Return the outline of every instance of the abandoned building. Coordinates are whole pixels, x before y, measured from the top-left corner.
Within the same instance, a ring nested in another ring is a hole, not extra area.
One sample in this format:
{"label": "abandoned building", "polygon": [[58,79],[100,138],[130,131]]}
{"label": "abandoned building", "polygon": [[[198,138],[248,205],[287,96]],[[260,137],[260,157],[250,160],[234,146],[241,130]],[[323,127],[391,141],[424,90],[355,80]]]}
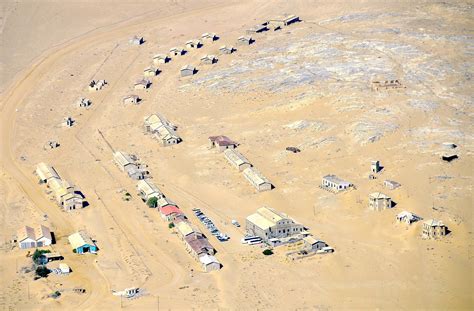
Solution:
{"label": "abandoned building", "polygon": [[146,132],[153,134],[153,138],[158,139],[163,146],[168,146],[180,143],[183,140],[177,135],[176,131],[177,127],[171,123],[162,116],[155,114],[145,118],[144,125]]}
{"label": "abandoned building", "polygon": [[371,173],[376,174],[381,171],[382,167],[380,166],[380,162],[377,160],[373,161],[371,161]]}
{"label": "abandoned building", "polygon": [[231,54],[236,50],[233,47],[224,45],[219,48],[220,53],[223,54]]}
{"label": "abandoned building", "polygon": [[159,208],[163,208],[169,206],[173,206],[177,207],[177,204],[175,203],[170,199],[164,196],[163,196],[159,198],[158,199],[157,203]]}
{"label": "abandoned building", "polygon": [[148,67],[144,69],[143,75],[146,77],[154,77],[160,73],[159,69],[152,67]]}
{"label": "abandoned building", "polygon": [[39,179],[41,183],[48,183],[49,180],[53,178],[57,179],[61,179],[60,178],[58,174],[54,168],[50,166],[43,162],[42,162],[38,164],[35,172]]}
{"label": "abandoned building", "polygon": [[259,191],[259,192],[272,190],[273,186],[272,183],[257,170],[253,167],[249,167],[243,170],[243,172],[244,177]]}
{"label": "abandoned building", "polygon": [[101,80],[95,81],[97,80],[93,80],[88,84],[89,91],[96,91],[100,90],[107,85],[107,82],[105,80]]}
{"label": "abandoned building", "polygon": [[384,81],[373,81],[372,84],[372,90],[376,91],[383,90],[390,90],[404,88],[404,87],[399,80],[388,80]]}
{"label": "abandoned building", "polygon": [[52,237],[51,232],[49,228],[43,225],[38,225],[33,227],[25,226],[18,230],[17,235],[17,241],[20,249],[34,248],[47,246],[52,244]]}
{"label": "abandoned building", "polygon": [[55,198],[57,203],[65,209],[63,210],[69,211],[77,209],[83,208],[84,200],[82,196],[80,195],[78,190],[69,182],[58,178],[53,178],[55,179],[50,179],[47,185],[51,190]]}
{"label": "abandoned building", "polygon": [[173,205],[167,205],[163,207],[160,207],[159,210],[160,214],[162,218],[162,219],[169,222],[169,221],[173,221],[176,216],[179,215],[183,214],[183,213],[177,206]]}
{"label": "abandoned building", "polygon": [[447,226],[443,224],[443,222],[439,220],[430,219],[428,220],[423,222],[422,235],[423,238],[433,239],[437,239],[443,237],[447,234]]}
{"label": "abandoned building", "polygon": [[144,89],[148,89],[150,87],[151,83],[151,81],[146,79],[141,79],[137,81],[136,81],[134,85],[134,89],[139,90]]}
{"label": "abandoned building", "polygon": [[170,49],[170,55],[175,56],[180,56],[185,54],[187,52],[182,48],[178,47],[174,47]]}
{"label": "abandoned building", "polygon": [[216,257],[209,255],[204,255],[198,258],[201,263],[202,267],[205,272],[215,271],[221,269],[221,265],[219,261],[216,258]]}
{"label": "abandoned building", "polygon": [[393,190],[401,186],[401,184],[395,181],[389,180],[385,180],[384,182],[384,186],[388,189]]}
{"label": "abandoned building", "polygon": [[268,25],[275,27],[280,27],[287,26],[300,21],[299,17],[295,15],[286,15],[282,16],[279,16],[268,21]]}
{"label": "abandoned building", "polygon": [[73,234],[68,237],[69,242],[72,248],[74,253],[79,254],[91,253],[94,254],[98,251],[98,249],[95,243],[85,232],[81,231]]}
{"label": "abandoned building", "polygon": [[147,173],[137,164],[135,159],[134,159],[129,155],[125,153],[120,151],[116,151],[113,156],[114,156],[114,160],[117,166],[124,172],[126,172],[129,177],[135,180],[139,180],[144,179]]}
{"label": "abandoned building", "polygon": [[308,251],[318,251],[328,246],[324,241],[320,240],[308,235],[302,238],[304,245],[304,249]]}
{"label": "abandoned building", "polygon": [[441,158],[443,161],[450,162],[459,158],[457,154],[445,154],[441,156]]}
{"label": "abandoned building", "polygon": [[218,35],[217,37],[216,33],[206,33],[202,34],[201,38],[204,40],[210,41],[214,41],[218,40]]}
{"label": "abandoned building", "polygon": [[80,97],[76,102],[76,106],[80,108],[86,108],[90,106],[92,102],[91,101],[90,99],[82,97]]}
{"label": "abandoned building", "polygon": [[231,148],[232,149],[228,149],[224,150],[224,155],[226,159],[232,166],[236,168],[240,171],[244,171],[246,169],[251,167],[252,165],[247,158],[244,157],[241,153],[236,150]]}
{"label": "abandoned building", "polygon": [[258,236],[265,242],[275,238],[277,239],[289,237],[301,233],[304,229],[302,225],[296,222],[285,214],[277,212],[273,209],[267,207],[263,207],[258,209],[256,213],[249,215],[246,219],[246,233],[252,236]]}
{"label": "abandoned building", "polygon": [[422,220],[422,218],[412,213],[407,211],[400,212],[402,213],[397,214],[396,218],[398,222],[403,222],[407,224],[411,224],[420,220]]}
{"label": "abandoned building", "polygon": [[217,62],[218,60],[216,56],[214,55],[204,55],[200,60],[201,64],[213,64]]}
{"label": "abandoned building", "polygon": [[246,31],[247,34],[254,34],[264,32],[269,30],[267,26],[262,24],[258,25],[257,25],[251,28]]}
{"label": "abandoned building", "polygon": [[142,199],[146,203],[150,198],[154,197],[158,199],[164,197],[164,195],[156,185],[151,181],[147,179],[142,179],[137,182],[137,184],[136,189],[137,187],[138,194]]}
{"label": "abandoned building", "polygon": [[250,36],[240,36],[237,41],[237,44],[240,45],[252,45],[250,44],[254,43],[254,41],[252,37]]}
{"label": "abandoned building", "polygon": [[190,76],[195,74],[196,72],[196,68],[194,66],[190,65],[184,65],[180,70],[181,77]]}
{"label": "abandoned building", "polygon": [[196,49],[201,48],[203,44],[202,43],[200,40],[196,39],[192,39],[192,40],[187,41],[185,45],[188,48],[192,49]]}
{"label": "abandoned building", "polygon": [[195,232],[188,235],[184,238],[185,246],[186,250],[196,259],[204,255],[213,255],[217,252],[215,250],[209,242],[207,238],[200,233]]}
{"label": "abandoned building", "polygon": [[125,104],[138,104],[140,100],[139,96],[137,95],[127,95],[122,98],[122,103]]}
{"label": "abandoned building", "polygon": [[335,175],[327,175],[322,178],[322,183],[320,187],[323,189],[333,192],[337,193],[351,188],[353,187],[353,184],[349,182],[345,181],[341,179]]}
{"label": "abandoned building", "polygon": [[153,133],[159,128],[157,127],[163,126],[163,125],[171,128],[176,131],[177,127],[177,126],[173,124],[166,119],[166,118],[159,114],[153,114],[149,116],[144,118],[144,127],[146,132]]}
{"label": "abandoned building", "polygon": [[165,54],[156,54],[153,58],[153,63],[156,65],[168,63],[170,60],[170,58]]}
{"label": "abandoned building", "polygon": [[133,36],[129,41],[130,44],[135,45],[141,45],[145,42],[143,37],[135,36]]}
{"label": "abandoned building", "polygon": [[390,197],[384,194],[379,192],[374,192],[376,193],[371,193],[369,196],[369,209],[376,211],[381,211],[386,209],[390,209],[392,206],[392,201]]}
{"label": "abandoned building", "polygon": [[226,136],[220,135],[218,136],[211,136],[209,137],[210,147],[212,148],[216,148],[220,151],[223,151],[227,149],[234,149],[237,147],[238,143],[232,140],[228,137]]}
{"label": "abandoned building", "polygon": [[63,120],[62,125],[66,127],[72,127],[74,125],[75,121],[72,117],[65,117]]}
{"label": "abandoned building", "polygon": [[200,233],[200,231],[189,223],[190,222],[183,221],[181,222],[180,222],[175,225],[176,231],[181,239],[184,240],[185,240],[186,236],[188,236],[194,233]]}

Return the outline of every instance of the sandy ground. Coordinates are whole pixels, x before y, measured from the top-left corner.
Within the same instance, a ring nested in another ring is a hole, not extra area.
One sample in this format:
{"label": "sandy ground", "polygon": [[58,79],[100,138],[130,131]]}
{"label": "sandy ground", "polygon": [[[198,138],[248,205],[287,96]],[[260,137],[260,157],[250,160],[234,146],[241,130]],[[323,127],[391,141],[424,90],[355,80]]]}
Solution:
{"label": "sandy ground", "polygon": [[[2,245],[0,305],[5,309],[118,309],[320,309],[473,309],[473,278],[472,209],[473,151],[472,69],[473,39],[472,6],[461,2],[443,3],[423,2],[416,4],[400,2],[388,8],[379,1],[324,3],[312,1],[220,1],[145,1],[134,4],[71,2],[41,4],[7,2],[2,9],[2,96],[0,104],[0,212]],[[136,196],[135,184],[115,167],[107,141],[115,149],[136,154],[148,167],[155,183],[199,225],[190,210],[199,206],[232,239],[225,244],[210,238],[224,269],[206,274],[186,252],[181,242],[154,209],[148,209]],[[243,229],[231,226],[231,218],[245,224],[245,217],[264,204],[287,213],[337,250],[334,254],[289,262],[282,247],[273,256],[263,257],[260,248],[240,245]],[[62,252],[73,271],[69,276],[53,276],[34,282],[31,275],[20,271],[31,264],[26,252],[8,244],[19,225],[37,223],[49,224],[59,241],[51,249]],[[91,204],[83,210],[67,213],[59,210],[32,173],[37,163],[43,161],[55,166],[60,175],[75,182]],[[277,187],[270,192],[258,193],[216,151],[208,149],[207,136],[225,134],[241,143],[239,148]],[[199,65],[201,55],[215,53],[222,44],[233,44],[250,26],[284,12],[298,14],[304,21],[278,31],[258,34],[254,45],[241,47],[233,55],[221,55],[216,65]],[[163,53],[205,32],[217,32],[221,39],[160,66],[162,71],[148,91],[136,91],[131,88],[155,53]],[[165,149],[142,132],[143,117],[157,111],[177,125],[183,143]],[[395,215],[404,210],[445,221],[452,233],[438,242],[420,239],[421,222],[408,227],[395,222]],[[77,256],[71,253],[66,236],[81,228],[88,231],[101,248],[98,255]],[[331,173],[353,182],[357,189],[336,195],[318,188],[322,176]],[[368,194],[375,191],[387,192],[397,204],[393,210],[373,213],[367,209]],[[369,81],[380,78],[401,80],[405,89],[373,92]],[[131,286],[143,287],[147,295],[134,300],[121,300],[110,293]],[[459,159],[451,163],[441,162],[442,142],[456,142]],[[370,160],[379,159],[385,168],[376,180],[368,180]],[[99,92],[89,93],[86,86],[91,79],[106,79],[110,84]],[[199,72],[193,77],[179,78],[179,68],[187,63],[197,65]],[[121,96],[136,93],[144,99],[139,106],[123,106]],[[89,109],[77,109],[72,103],[82,95],[94,102]],[[139,47],[128,45],[128,39],[136,33],[145,37],[146,43]],[[384,179],[398,180],[403,186],[393,191],[382,188]],[[43,144],[53,138],[62,144],[55,150],[43,150]],[[78,121],[71,129],[59,126],[65,115]],[[120,199],[123,188],[134,196],[128,203]],[[299,155],[285,152],[287,145],[301,148]],[[58,300],[46,296],[57,289],[64,293]],[[81,296],[70,290],[76,286],[87,289]],[[21,22],[23,16],[30,16],[28,26]]]}

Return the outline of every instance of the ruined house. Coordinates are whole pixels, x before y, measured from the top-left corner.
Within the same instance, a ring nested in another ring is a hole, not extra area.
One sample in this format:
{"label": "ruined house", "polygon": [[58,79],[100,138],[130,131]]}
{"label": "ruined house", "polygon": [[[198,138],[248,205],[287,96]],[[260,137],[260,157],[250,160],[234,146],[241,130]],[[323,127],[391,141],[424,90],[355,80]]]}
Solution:
{"label": "ruined house", "polygon": [[443,224],[443,222],[439,220],[430,219],[424,222],[423,221],[422,236],[424,238],[433,239],[437,239],[443,237],[447,234],[447,226]]}
{"label": "ruined house", "polygon": [[201,64],[212,64],[216,63],[218,59],[217,58],[215,55],[206,55],[202,57],[201,56],[200,62],[201,60]]}
{"label": "ruined house", "polygon": [[349,182],[345,181],[341,179],[335,175],[327,175],[322,178],[322,183],[320,187],[323,189],[336,193],[347,190],[353,187],[353,184]]}
{"label": "ruined house", "polygon": [[130,44],[133,45],[141,45],[145,42],[143,37],[135,36],[133,36],[129,41]]}
{"label": "ruined house", "polygon": [[196,70],[194,66],[190,65],[185,65],[180,69],[180,73],[182,77],[194,75],[196,72]]}
{"label": "ruined house", "polygon": [[252,165],[249,161],[249,160],[244,157],[241,153],[234,149],[227,149],[224,151],[224,155],[226,159],[229,163],[240,171],[242,171],[246,169],[251,167]]}
{"label": "ruined house", "polygon": [[240,45],[251,45],[254,41],[252,37],[250,36],[240,36],[237,41],[237,44]]}
{"label": "ruined house", "polygon": [[257,170],[253,167],[249,167],[245,169],[244,168],[243,173],[244,177],[260,192],[264,191],[268,191],[272,189],[273,187],[272,183]]}
{"label": "ruined house", "polygon": [[216,148],[220,151],[223,151],[227,149],[234,149],[236,148],[238,144],[227,136],[220,135],[218,136],[211,136],[209,137],[210,147],[212,148]]}
{"label": "ruined house", "polygon": [[216,33],[206,33],[202,34],[201,38],[204,40],[209,41],[216,41],[218,39],[218,35],[217,37]]}
{"label": "ruined house", "polygon": [[392,201],[390,197],[384,194],[379,192],[374,192],[376,193],[371,193],[369,196],[369,209],[376,211],[382,211],[380,210],[390,209],[392,206]]}
{"label": "ruined house", "polygon": [[143,75],[146,77],[154,77],[160,73],[159,69],[152,67],[148,67],[144,69]]}
{"label": "ruined house", "polygon": [[138,104],[140,100],[139,96],[137,95],[127,95],[122,98],[122,103],[125,104]]}
{"label": "ruined house", "polygon": [[180,56],[185,54],[187,52],[182,48],[178,47],[174,47],[170,49],[170,55],[175,56]]}
{"label": "ruined house", "polygon": [[197,49],[201,47],[203,45],[201,41],[197,39],[193,39],[186,42],[185,46],[190,49]]}
{"label": "ruined house", "polygon": [[153,63],[156,65],[168,63],[170,59],[166,54],[158,54],[153,57]]}
{"label": "ruined house", "polygon": [[223,54],[232,54],[235,50],[234,48],[230,46],[226,46],[224,45],[219,48],[220,53]]}
{"label": "ruined house", "polygon": [[151,81],[146,79],[141,79],[137,81],[136,81],[134,85],[134,89],[139,90],[144,89],[148,89],[150,87],[151,83]]}

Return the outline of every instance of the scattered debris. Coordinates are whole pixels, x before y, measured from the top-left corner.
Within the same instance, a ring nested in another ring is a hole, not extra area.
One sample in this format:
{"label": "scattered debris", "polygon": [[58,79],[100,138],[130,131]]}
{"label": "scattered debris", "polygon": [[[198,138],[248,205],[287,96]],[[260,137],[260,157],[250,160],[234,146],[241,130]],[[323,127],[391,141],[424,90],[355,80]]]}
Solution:
{"label": "scattered debris", "polygon": [[59,147],[61,145],[56,141],[48,141],[43,147],[44,150],[50,149],[54,149]]}
{"label": "scattered debris", "polygon": [[286,150],[291,152],[294,153],[298,153],[302,151],[298,148],[296,147],[295,147],[286,147]]}

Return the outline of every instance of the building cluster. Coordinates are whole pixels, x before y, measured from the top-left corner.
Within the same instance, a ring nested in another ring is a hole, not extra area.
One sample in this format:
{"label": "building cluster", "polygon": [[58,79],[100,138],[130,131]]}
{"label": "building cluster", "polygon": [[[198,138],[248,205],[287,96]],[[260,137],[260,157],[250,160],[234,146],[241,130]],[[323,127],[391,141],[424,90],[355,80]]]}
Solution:
{"label": "building cluster", "polygon": [[159,114],[153,114],[144,118],[144,126],[145,132],[151,134],[153,138],[157,139],[161,144],[163,146],[168,146],[177,144],[182,141],[181,137],[176,134],[177,126],[173,124],[161,115]]}
{"label": "building cluster", "polygon": [[273,247],[274,247],[286,244],[292,244],[300,242],[301,246],[297,251],[316,252],[330,252],[335,251],[323,241],[315,238],[307,231],[305,227],[285,214],[268,207],[262,207],[257,210],[256,213],[249,215],[246,219],[246,232],[247,236],[258,237],[265,243]]}
{"label": "building cluster", "polygon": [[98,91],[102,89],[108,84],[106,80],[92,80],[89,84],[88,89],[89,87],[89,91]]}
{"label": "building cluster", "polygon": [[252,186],[260,192],[270,190],[274,187],[270,181],[250,163],[250,161],[237,150],[238,143],[237,143],[226,136],[221,135],[219,136],[210,136],[209,140],[211,148],[215,148],[220,151],[224,153],[224,156],[229,163],[235,168],[242,172],[244,176]]}
{"label": "building cluster", "polygon": [[73,184],[68,181],[62,179],[59,175],[54,168],[42,162],[38,164],[35,172],[39,179],[41,183],[45,183],[52,192],[55,198],[57,203],[67,211],[78,209],[83,207],[84,199],[80,192]]}

